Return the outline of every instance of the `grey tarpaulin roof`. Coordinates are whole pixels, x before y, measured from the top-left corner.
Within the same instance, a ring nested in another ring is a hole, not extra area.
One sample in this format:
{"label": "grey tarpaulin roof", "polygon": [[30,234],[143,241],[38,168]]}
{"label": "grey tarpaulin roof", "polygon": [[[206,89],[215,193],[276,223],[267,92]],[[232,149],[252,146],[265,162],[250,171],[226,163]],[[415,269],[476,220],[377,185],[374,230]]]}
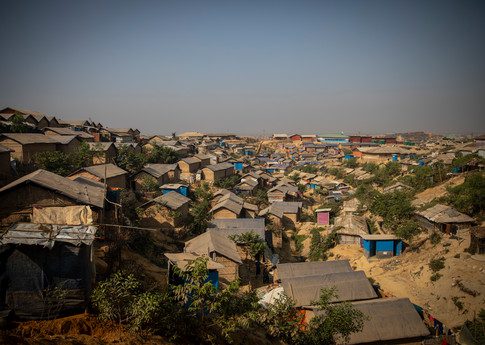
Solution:
{"label": "grey tarpaulin roof", "polygon": [[40,169],[14,181],[0,189],[0,194],[8,190],[15,188],[20,185],[31,183],[56,192],[74,200],[82,204],[95,206],[100,208],[104,208],[104,202],[105,192],[104,188],[100,188],[93,186],[79,183],[51,172]]}
{"label": "grey tarpaulin roof", "polygon": [[264,218],[239,218],[235,219],[217,219],[211,220],[207,227],[211,228],[216,229],[227,236],[238,235],[245,233],[253,232],[257,234],[261,239],[265,240],[265,232],[266,230]]}
{"label": "grey tarpaulin roof", "polygon": [[282,279],[282,286],[286,294],[294,300],[297,306],[309,306],[315,301],[319,299],[320,293],[322,288],[336,288],[337,297],[332,300],[332,302],[353,301],[372,299],[378,297],[372,286],[363,271],[357,271],[353,272],[343,272],[320,275]]}
{"label": "grey tarpaulin roof", "polygon": [[165,194],[147,202],[140,206],[140,207],[144,207],[152,204],[155,203],[165,206],[173,210],[176,210],[182,206],[190,202],[192,200],[176,192],[172,191],[168,192],[170,193]]}
{"label": "grey tarpaulin roof", "polygon": [[202,255],[208,255],[213,252],[216,252],[238,263],[242,263],[241,258],[237,250],[236,244],[225,235],[221,233],[214,229],[208,229],[206,232],[186,242],[184,252],[188,252],[195,253]]}
{"label": "grey tarpaulin roof", "polygon": [[342,272],[352,272],[352,269],[348,260],[338,260],[334,261],[312,262],[290,263],[277,264],[277,269],[278,279],[284,279],[301,277],[319,275]]}
{"label": "grey tarpaulin roof", "polygon": [[49,130],[56,133],[60,135],[74,135],[84,139],[91,139],[94,137],[93,136],[85,132],[81,131],[75,131],[69,128],[63,127],[48,127],[44,128],[44,131]]}
{"label": "grey tarpaulin roof", "polygon": [[[363,331],[351,334],[349,342],[337,341],[338,344],[358,344],[380,342],[388,342],[396,340],[424,337],[429,336],[429,331],[425,326],[413,305],[407,298],[384,298],[366,301],[352,302],[353,307],[364,313],[369,318],[364,321]],[[315,311],[316,315],[320,314],[320,311]]]}
{"label": "grey tarpaulin roof", "polygon": [[143,171],[157,178],[161,177],[162,176],[170,171],[177,169],[177,164],[146,164],[142,170]]}
{"label": "grey tarpaulin roof", "polygon": [[205,255],[200,255],[192,253],[165,253],[164,255],[174,264],[183,271],[192,263],[197,259],[201,257],[205,257],[208,259],[207,264],[207,268],[216,270],[224,268],[223,264],[215,262]]}
{"label": "grey tarpaulin roof", "polygon": [[244,202],[244,200],[231,192],[227,192],[221,197],[217,200],[217,204],[209,211],[213,212],[221,208],[225,208],[237,214],[240,214],[243,208],[246,209],[256,211],[258,210],[258,206]]}
{"label": "grey tarpaulin roof", "polygon": [[265,222],[264,218],[239,218],[237,219],[215,219],[210,221],[208,225],[209,227],[214,228],[226,229],[226,228],[249,229],[260,229],[265,230]]}
{"label": "grey tarpaulin roof", "polygon": [[265,239],[265,230],[263,229],[255,229],[235,228],[211,228],[211,230],[217,231],[223,234],[229,238],[230,236],[239,235],[252,232],[256,234],[263,240]]}
{"label": "grey tarpaulin roof", "polygon": [[295,214],[299,212],[302,207],[302,202],[293,202],[277,201],[272,203],[269,207],[265,209],[260,212],[260,216],[263,216],[269,213],[270,214],[274,215],[279,218],[282,218],[284,214]]}
{"label": "grey tarpaulin roof", "polygon": [[82,168],[70,175],[74,175],[77,173],[81,171],[85,171],[90,173],[100,178],[104,178],[105,176],[105,171],[106,173],[106,177],[109,178],[122,175],[127,174],[127,171],[111,163],[106,163],[108,164],[102,164],[85,167]]}
{"label": "grey tarpaulin roof", "polygon": [[46,224],[24,223],[18,223],[11,226],[0,238],[0,245],[12,244],[40,245],[46,247],[52,248],[55,242],[63,242],[72,244],[78,246],[82,244],[91,245],[95,238],[97,227],[84,225],[80,226],[54,225]]}
{"label": "grey tarpaulin roof", "polygon": [[233,168],[233,165],[229,163],[223,162],[225,163],[220,163],[206,166],[206,168],[211,170],[214,171],[226,170],[227,169]]}

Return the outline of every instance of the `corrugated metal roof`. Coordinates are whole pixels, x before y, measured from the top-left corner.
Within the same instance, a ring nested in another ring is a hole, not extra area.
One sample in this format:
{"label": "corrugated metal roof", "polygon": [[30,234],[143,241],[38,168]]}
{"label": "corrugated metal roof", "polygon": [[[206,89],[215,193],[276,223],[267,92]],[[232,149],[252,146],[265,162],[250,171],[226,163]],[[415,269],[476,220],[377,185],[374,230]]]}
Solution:
{"label": "corrugated metal roof", "polygon": [[365,240],[398,240],[400,239],[396,236],[391,234],[364,234],[366,235],[361,235],[361,238]]}
{"label": "corrugated metal roof", "polygon": [[455,209],[449,206],[441,204],[438,204],[425,210],[416,212],[419,215],[433,222],[438,223],[464,223],[475,222],[475,220],[469,216],[465,214],[461,213]]}
{"label": "corrugated metal roof", "polygon": [[95,226],[78,226],[56,225],[43,224],[25,223],[18,223],[11,226],[6,233],[0,237],[0,244],[16,244],[39,245],[51,248],[53,247],[55,242],[63,242],[72,244],[78,246],[82,244],[91,245],[95,238],[97,227]]}
{"label": "corrugated metal roof", "polygon": [[82,204],[90,205],[102,208],[104,207],[105,189],[79,183],[51,172],[40,169],[14,181],[0,189],[0,194],[6,191],[17,187],[23,184],[31,183],[56,192],[74,200]]}
{"label": "corrugated metal roof", "polygon": [[81,171],[85,171],[90,173],[100,178],[104,178],[106,172],[106,178],[109,178],[122,175],[127,174],[127,171],[111,163],[106,163],[108,164],[101,164],[82,168],[79,170],[73,173],[72,175],[76,174]]}

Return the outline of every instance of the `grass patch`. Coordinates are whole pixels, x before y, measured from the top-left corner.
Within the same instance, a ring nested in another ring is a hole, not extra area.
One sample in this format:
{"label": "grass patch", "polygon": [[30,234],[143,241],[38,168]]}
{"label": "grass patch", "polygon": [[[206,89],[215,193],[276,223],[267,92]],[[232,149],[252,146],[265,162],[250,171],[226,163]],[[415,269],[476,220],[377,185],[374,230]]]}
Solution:
{"label": "grass patch", "polygon": [[309,237],[306,235],[300,235],[296,234],[294,237],[295,245],[295,249],[298,254],[302,254],[301,253],[303,249],[303,241],[307,239]]}
{"label": "grass patch", "polygon": [[451,298],[453,299],[452,300],[454,304],[460,311],[463,310],[464,306],[463,302],[460,299],[459,301],[459,297],[455,296]]}
{"label": "grass patch", "polygon": [[441,234],[440,234],[437,232],[433,232],[430,236],[430,242],[434,245],[436,245],[440,243],[442,238]]}
{"label": "grass patch", "polygon": [[437,272],[441,270],[445,267],[445,259],[444,257],[440,257],[442,258],[434,259],[430,260],[429,264],[429,268],[434,272]]}

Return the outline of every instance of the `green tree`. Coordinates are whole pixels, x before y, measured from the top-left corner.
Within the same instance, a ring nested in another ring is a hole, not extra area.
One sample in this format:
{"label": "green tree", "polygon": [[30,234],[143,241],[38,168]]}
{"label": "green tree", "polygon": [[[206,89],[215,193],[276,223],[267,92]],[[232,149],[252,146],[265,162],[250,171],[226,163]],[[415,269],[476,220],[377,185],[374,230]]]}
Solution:
{"label": "green tree", "polygon": [[221,179],[217,180],[214,182],[214,186],[217,187],[227,189],[231,189],[235,187],[240,181],[241,179],[240,175],[236,175],[238,174]]}
{"label": "green tree", "polygon": [[148,155],[147,160],[148,163],[171,164],[175,163],[181,158],[179,154],[171,148],[164,146],[154,145]]}
{"label": "green tree", "polygon": [[455,207],[459,211],[472,216],[478,216],[484,213],[485,207],[485,178],[483,172],[477,172],[467,175],[463,184],[449,188],[447,198],[446,196],[446,201]]}
{"label": "green tree", "polygon": [[207,227],[208,222],[212,216],[210,214],[212,194],[209,186],[207,183],[203,183],[202,185],[196,188],[194,193],[195,197],[195,201],[190,211],[191,218],[190,226],[190,230],[195,234],[202,233]]}
{"label": "green tree", "polygon": [[317,306],[319,311],[309,322],[307,331],[301,337],[299,343],[311,345],[324,344],[336,344],[336,339],[343,339],[344,343],[348,341],[352,333],[360,332],[363,328],[364,322],[367,317],[360,311],[355,308],[348,302],[340,303],[330,303],[338,296],[335,287],[331,289],[322,289],[318,300],[313,302],[312,305]]}
{"label": "green tree", "polygon": [[401,191],[394,191],[396,192],[382,194],[380,193],[376,194],[370,206],[370,211],[373,213],[382,217],[385,226],[389,227],[394,230],[400,224],[404,221],[409,219],[413,216],[414,209],[411,203],[411,198],[409,194]]}
{"label": "green tree", "polygon": [[359,164],[358,165],[357,158],[350,158],[352,159],[345,160],[344,165],[348,168],[357,168]]}
{"label": "green tree", "polygon": [[136,294],[139,293],[141,286],[140,282],[131,274],[127,274],[121,271],[118,271],[112,275],[109,279],[99,282],[97,286],[93,291],[91,298],[93,305],[97,310],[101,320],[109,320],[121,323],[129,321],[131,305],[135,299]]}
{"label": "green tree", "polygon": [[237,244],[246,247],[248,252],[251,256],[251,257],[255,259],[259,257],[259,256],[263,254],[266,248],[266,244],[265,240],[260,237],[259,235],[252,231],[247,232],[240,234],[236,234],[229,237]]}
{"label": "green tree", "polygon": [[286,344],[296,344],[302,336],[302,330],[303,314],[299,313],[294,301],[284,293],[275,300],[273,304],[268,305],[258,316],[259,322],[267,331],[271,337],[283,340]]}
{"label": "green tree", "polygon": [[395,231],[395,235],[405,240],[409,241],[411,240],[422,231],[417,223],[417,222],[407,219],[409,220],[405,220],[398,225]]}
{"label": "green tree", "polygon": [[324,228],[314,228],[310,230],[311,236],[311,240],[309,253],[308,257],[310,261],[316,261],[327,260],[328,256],[327,252],[337,244],[338,244],[338,235],[335,230],[326,236],[322,236],[321,232]]}
{"label": "green tree", "polygon": [[139,171],[143,168],[147,161],[147,157],[143,153],[139,153],[135,152],[128,146],[122,146],[118,151],[116,159],[116,164],[121,168],[131,173],[131,174],[135,173]]}
{"label": "green tree", "polygon": [[27,125],[23,116],[17,113],[15,113],[9,120],[11,123],[10,127],[10,131],[14,133],[25,133],[31,131],[31,128]]}
{"label": "green tree", "polygon": [[75,152],[66,153],[59,151],[46,151],[37,153],[34,157],[34,161],[37,167],[57,174],[62,176],[66,176],[86,165],[90,160],[92,156],[92,153],[86,143],[81,143],[80,147]]}
{"label": "green tree", "polygon": [[59,151],[46,151],[44,152],[40,152],[35,155],[34,160],[35,163],[38,168],[46,170],[62,176],[66,176],[73,172],[73,168],[69,161],[69,156],[63,152]]}

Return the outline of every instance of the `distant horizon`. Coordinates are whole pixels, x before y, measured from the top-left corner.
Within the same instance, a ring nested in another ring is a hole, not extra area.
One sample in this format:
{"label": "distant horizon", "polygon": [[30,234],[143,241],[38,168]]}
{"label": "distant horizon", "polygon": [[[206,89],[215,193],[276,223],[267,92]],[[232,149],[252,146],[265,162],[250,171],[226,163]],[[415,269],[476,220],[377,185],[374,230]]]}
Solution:
{"label": "distant horizon", "polygon": [[117,0],[69,2],[59,0],[23,1],[6,0],[2,2],[3,23],[0,38],[5,48],[0,58],[0,104],[43,112],[64,118],[91,118],[112,127],[135,127],[148,134],[156,134],[196,130],[203,132],[236,132],[242,135],[259,135],[283,132],[319,133],[334,132],[377,134],[420,131],[460,135],[485,132],[485,1],[475,0],[402,0],[330,1],[304,0],[296,2],[193,0],[183,1]]}
{"label": "distant horizon", "polygon": [[485,134],[485,130],[481,131],[459,132],[441,132],[422,130],[387,131],[385,132],[365,132],[356,130],[352,131],[331,130],[313,131],[299,131],[294,129],[290,129],[285,131],[266,131],[258,133],[239,132],[230,130],[216,131],[203,131],[195,128],[178,131],[170,131],[163,133],[144,131],[136,126],[118,126],[115,124],[102,122],[94,116],[78,117],[71,117],[58,115],[53,113],[21,106],[5,105],[0,105],[0,110],[8,107],[25,111],[39,112],[47,116],[54,116],[58,119],[63,120],[89,120],[101,123],[104,127],[111,128],[131,128],[140,130],[143,135],[152,135],[171,136],[172,133],[181,134],[187,132],[199,132],[205,134],[232,134],[240,136],[265,136],[270,137],[274,134],[286,134],[290,135],[297,134],[308,134],[325,135],[342,133],[345,135],[370,135],[374,136],[383,135],[390,135],[408,133],[415,133],[422,132],[427,134],[449,136],[475,136]]}
{"label": "distant horizon", "polygon": [[177,134],[182,134],[188,132],[199,132],[205,134],[233,134],[239,136],[250,136],[259,137],[263,136],[270,137],[274,134],[285,134],[289,135],[298,134],[302,135],[307,134],[326,135],[343,133],[345,135],[370,135],[374,136],[385,135],[391,135],[409,133],[415,133],[422,132],[427,134],[449,136],[475,136],[485,134],[485,131],[475,131],[459,133],[457,132],[440,132],[421,130],[392,131],[382,132],[366,132],[354,130],[354,131],[329,130],[315,131],[299,131],[294,129],[290,129],[286,131],[268,131],[257,133],[247,133],[229,130],[219,131],[204,131],[196,129],[196,128],[178,131],[170,131],[163,133],[143,131],[139,127],[133,126],[118,126],[115,124],[105,123],[93,116],[81,117],[70,117],[57,115],[53,113],[47,112],[37,109],[33,109],[20,106],[4,105],[0,105],[0,110],[8,107],[25,111],[39,112],[47,116],[54,116],[58,119],[63,120],[89,120],[100,123],[107,128],[130,128],[140,130],[143,135],[152,135],[171,136],[173,132]]}

